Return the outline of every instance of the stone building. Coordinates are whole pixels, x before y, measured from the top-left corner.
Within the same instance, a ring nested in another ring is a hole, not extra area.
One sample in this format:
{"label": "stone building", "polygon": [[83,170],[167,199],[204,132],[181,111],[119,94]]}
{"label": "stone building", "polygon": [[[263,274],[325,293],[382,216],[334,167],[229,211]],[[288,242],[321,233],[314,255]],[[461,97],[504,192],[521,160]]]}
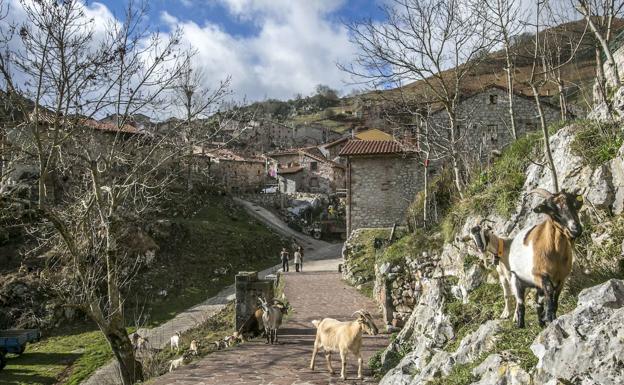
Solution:
{"label": "stone building", "polygon": [[[481,160],[489,158],[492,152],[501,150],[513,141],[513,137],[509,123],[508,95],[506,88],[494,84],[481,91],[462,97],[457,106],[458,131],[461,148],[468,154],[473,154]],[[514,97],[514,105],[517,129],[518,137],[540,128],[540,121],[534,97],[515,92]],[[547,124],[559,121],[561,116],[559,107],[543,99],[542,106]],[[448,127],[448,117],[444,109],[436,109],[429,115],[428,122],[439,127]]]}
{"label": "stone building", "polygon": [[274,175],[278,180],[281,193],[301,192],[322,193],[330,194],[344,188],[345,180],[345,166],[327,159],[317,147],[308,147],[306,148],[296,149],[273,153],[267,156],[272,159],[269,174]]}
{"label": "stone building", "polygon": [[205,175],[212,181],[228,192],[232,193],[247,192],[255,192],[260,190],[265,184],[267,180],[267,176],[266,159],[261,157],[244,156],[227,149],[202,150],[198,148],[196,155],[206,160],[201,170],[197,170],[197,175]]}
{"label": "stone building", "polygon": [[422,188],[422,179],[416,152],[406,150],[396,141],[373,141],[351,140],[345,146],[339,154],[347,160],[347,174],[346,178],[347,194],[347,235],[358,228],[369,228],[390,227],[395,224],[402,225],[406,223],[405,214],[416,193]]}

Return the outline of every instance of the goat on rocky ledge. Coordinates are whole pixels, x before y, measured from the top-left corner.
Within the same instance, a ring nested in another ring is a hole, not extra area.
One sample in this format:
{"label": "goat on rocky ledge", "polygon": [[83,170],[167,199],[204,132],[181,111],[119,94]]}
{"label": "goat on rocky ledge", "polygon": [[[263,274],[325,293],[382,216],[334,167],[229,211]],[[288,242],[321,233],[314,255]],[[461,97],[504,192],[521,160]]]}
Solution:
{"label": "goat on rocky ledge", "polygon": [[[523,328],[525,324],[525,306],[524,301],[526,288],[537,288],[537,314],[540,326],[544,326],[546,322],[552,322],[556,317],[559,297],[565,281],[572,269],[573,257],[573,241],[582,234],[582,227],[577,214],[583,204],[582,196],[569,193],[564,191],[554,194],[542,189],[535,189],[531,193],[538,194],[546,199],[534,209],[533,212],[546,214],[548,218],[541,223],[524,229],[514,237],[509,254],[509,265],[511,276],[511,285],[516,301],[516,320],[518,328]],[[546,312],[544,315],[544,298],[546,302]]]}

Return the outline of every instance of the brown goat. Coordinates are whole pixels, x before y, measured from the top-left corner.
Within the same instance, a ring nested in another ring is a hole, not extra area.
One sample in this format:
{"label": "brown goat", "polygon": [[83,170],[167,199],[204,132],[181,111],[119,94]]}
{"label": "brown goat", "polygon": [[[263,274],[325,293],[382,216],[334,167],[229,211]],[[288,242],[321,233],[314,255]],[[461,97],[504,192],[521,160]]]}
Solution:
{"label": "brown goat", "polygon": [[[568,193],[564,191],[554,194],[542,189],[537,189],[531,192],[546,198],[543,202],[535,208],[533,212],[546,214],[549,218],[538,225],[526,228],[519,233],[513,240],[509,257],[509,264],[511,275],[511,284],[516,300],[516,318],[518,327],[524,327],[525,306],[524,301],[526,288],[537,288],[537,312],[540,325],[544,326],[546,322],[552,322],[556,317],[559,297],[565,281],[572,268],[573,257],[572,253],[574,240],[582,234],[582,228],[578,216],[578,212],[582,206],[583,202],[582,196]],[[546,312],[544,315],[544,298],[546,302]]]}

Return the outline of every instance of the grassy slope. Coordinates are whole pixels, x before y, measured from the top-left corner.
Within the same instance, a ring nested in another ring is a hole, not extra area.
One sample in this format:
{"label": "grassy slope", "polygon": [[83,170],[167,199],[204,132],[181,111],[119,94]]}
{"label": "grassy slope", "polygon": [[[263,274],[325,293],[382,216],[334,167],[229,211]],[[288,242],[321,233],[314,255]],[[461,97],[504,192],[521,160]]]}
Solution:
{"label": "grassy slope", "polygon": [[[180,231],[173,235],[172,240],[159,240],[161,248],[155,267],[146,276],[156,290],[167,287],[168,297],[157,301],[152,294],[139,291],[139,297],[149,298],[153,301],[148,308],[151,317],[149,324],[153,326],[172,318],[175,314],[212,296],[226,286],[233,283],[235,272],[239,270],[253,270],[269,267],[276,263],[276,256],[282,244],[280,238],[252,219],[241,210],[230,205],[222,198],[215,197],[211,203],[203,208],[192,219],[174,219]],[[28,347],[26,353],[18,358],[12,357],[7,366],[0,374],[0,384],[14,385],[21,384],[37,385],[64,384],[77,384],[110,359],[112,355],[102,334],[91,323],[77,323],[54,331],[54,335]],[[222,276],[214,274],[214,270],[222,266],[230,267],[228,273]]]}

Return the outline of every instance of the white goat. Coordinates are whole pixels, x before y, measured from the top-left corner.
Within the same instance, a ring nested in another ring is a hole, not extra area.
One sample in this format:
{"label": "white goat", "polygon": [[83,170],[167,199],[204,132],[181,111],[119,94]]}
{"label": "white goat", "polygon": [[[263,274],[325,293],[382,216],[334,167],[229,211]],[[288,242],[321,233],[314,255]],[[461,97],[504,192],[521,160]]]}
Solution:
{"label": "white goat", "polygon": [[180,334],[181,333],[177,332],[170,338],[170,346],[171,350],[174,350],[175,349],[177,353],[179,350]]}
{"label": "white goat", "polygon": [[189,355],[185,352],[182,356],[170,362],[169,372],[171,372],[176,369],[186,364],[189,360]]}
{"label": "white goat", "polygon": [[139,333],[134,333],[132,336],[132,343],[134,350],[139,351],[145,350],[148,349],[149,340],[147,337],[143,337],[138,334]]}
{"label": "white goat", "polygon": [[267,338],[267,344],[278,344],[278,339],[277,332],[282,323],[283,317],[288,311],[288,307],[280,301],[276,299],[273,300],[273,305],[269,306],[265,299],[258,297],[263,311],[262,318],[263,325],[264,325]]}
{"label": "white goat", "polygon": [[[518,328],[523,328],[525,324],[524,320],[525,312],[524,297],[527,288],[537,288],[537,313],[540,326],[544,326],[546,322],[552,322],[556,317],[559,297],[565,281],[572,269],[573,257],[573,241],[582,234],[582,226],[578,217],[578,212],[582,206],[583,200],[582,196],[568,193],[564,191],[554,194],[542,189],[536,189],[531,192],[541,196],[546,199],[532,211],[548,215],[548,219],[535,226],[525,228],[513,239],[509,257],[512,290],[516,299],[516,320]],[[544,316],[544,296],[547,302]]]}
{"label": "white goat", "polygon": [[340,353],[341,359],[341,379],[346,380],[346,360],[348,352],[354,353],[358,360],[358,378],[362,379],[362,358],[361,354],[362,338],[363,331],[370,335],[377,335],[378,329],[369,313],[363,310],[358,310],[353,315],[357,315],[357,319],[353,321],[342,322],[331,318],[326,318],[320,321],[316,320],[312,321],[313,325],[317,328],[316,337],[310,365],[310,369],[314,370],[315,364],[315,360],[319,347],[324,349],[329,372],[333,374],[335,373],[331,364],[331,353],[336,351]]}
{"label": "white goat", "polygon": [[197,355],[198,353],[198,344],[196,340],[194,339],[193,339],[190,344],[189,351],[192,353],[190,354]]}

